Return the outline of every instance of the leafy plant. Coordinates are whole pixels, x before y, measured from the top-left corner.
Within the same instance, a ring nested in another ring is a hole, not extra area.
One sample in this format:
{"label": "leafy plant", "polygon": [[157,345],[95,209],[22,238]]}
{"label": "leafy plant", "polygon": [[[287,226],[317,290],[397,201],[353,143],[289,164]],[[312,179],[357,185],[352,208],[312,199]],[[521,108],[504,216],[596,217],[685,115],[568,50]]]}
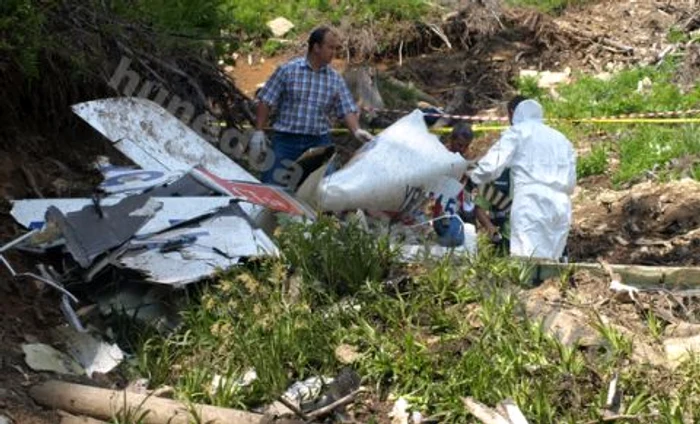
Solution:
{"label": "leafy plant", "polygon": [[603,145],[596,145],[588,155],[578,159],[577,162],[577,174],[578,178],[584,178],[590,176],[604,174],[608,169],[608,149]]}

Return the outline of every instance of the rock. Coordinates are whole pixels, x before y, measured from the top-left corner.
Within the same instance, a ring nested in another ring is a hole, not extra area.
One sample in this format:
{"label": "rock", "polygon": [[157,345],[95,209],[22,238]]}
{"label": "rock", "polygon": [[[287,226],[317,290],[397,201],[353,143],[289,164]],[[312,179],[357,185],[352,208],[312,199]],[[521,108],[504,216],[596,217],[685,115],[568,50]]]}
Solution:
{"label": "rock", "polygon": [[681,337],[664,340],[663,344],[666,357],[672,367],[676,367],[689,358],[694,354],[700,353],[700,334],[690,337]]}
{"label": "rock", "polygon": [[12,421],[8,418],[6,416],[0,415],[0,424],[12,424]]}
{"label": "rock", "polygon": [[695,324],[684,322],[679,322],[681,323],[669,325],[664,331],[664,336],[671,338],[683,338],[700,335],[700,324]]}
{"label": "rock", "polygon": [[544,328],[547,332],[555,337],[563,344],[567,346],[571,346],[575,344],[582,347],[598,346],[603,344],[604,342],[598,331],[589,323],[590,319],[584,314],[577,310],[571,309],[572,310],[561,309],[563,310],[553,311],[547,315],[544,321]]}
{"label": "rock", "polygon": [[294,24],[285,18],[283,17],[279,17],[275,19],[267,22],[267,25],[270,29],[275,37],[282,37],[286,34],[293,28],[294,28]]}

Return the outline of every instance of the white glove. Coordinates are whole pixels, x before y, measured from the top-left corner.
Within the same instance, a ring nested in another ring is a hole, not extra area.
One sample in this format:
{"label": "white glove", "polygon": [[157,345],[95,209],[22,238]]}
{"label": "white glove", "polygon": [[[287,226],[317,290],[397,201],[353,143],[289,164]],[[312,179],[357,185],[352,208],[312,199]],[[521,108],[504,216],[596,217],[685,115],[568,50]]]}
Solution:
{"label": "white glove", "polygon": [[373,135],[367,131],[360,128],[358,128],[354,133],[355,138],[361,141],[366,142],[367,142],[373,139]]}
{"label": "white glove", "polygon": [[262,161],[267,150],[267,140],[264,131],[260,130],[256,130],[253,134],[250,140],[248,148],[249,152],[249,161],[254,163],[258,163]]}

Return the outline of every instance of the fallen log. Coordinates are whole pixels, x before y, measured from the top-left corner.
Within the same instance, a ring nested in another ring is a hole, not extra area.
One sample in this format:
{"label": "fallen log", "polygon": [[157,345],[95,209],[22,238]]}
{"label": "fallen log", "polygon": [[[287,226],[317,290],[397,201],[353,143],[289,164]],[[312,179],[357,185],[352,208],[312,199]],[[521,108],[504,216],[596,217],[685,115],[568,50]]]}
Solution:
{"label": "fallen log", "polygon": [[139,416],[146,413],[142,424],[187,424],[195,417],[201,422],[216,424],[258,424],[262,422],[263,415],[237,410],[198,404],[186,404],[173,400],[126,392],[104,389],[52,380],[32,387],[29,392],[30,396],[38,403],[46,407],[64,410],[72,414],[83,415],[104,420],[110,420],[119,415],[130,413]]}
{"label": "fallen log", "polygon": [[685,292],[689,295],[698,295],[700,287],[700,267],[664,267],[617,264],[611,264],[605,267],[598,263],[576,263],[566,264],[534,260],[530,262],[532,268],[531,280],[536,283],[551,278],[558,278],[563,273],[573,268],[577,271],[585,270],[601,276],[608,276],[609,271],[621,277],[621,283],[635,287],[641,290],[672,290],[679,294]]}
{"label": "fallen log", "polygon": [[108,424],[107,422],[83,416],[75,416],[67,413],[63,411],[58,411],[61,418],[60,424]]}

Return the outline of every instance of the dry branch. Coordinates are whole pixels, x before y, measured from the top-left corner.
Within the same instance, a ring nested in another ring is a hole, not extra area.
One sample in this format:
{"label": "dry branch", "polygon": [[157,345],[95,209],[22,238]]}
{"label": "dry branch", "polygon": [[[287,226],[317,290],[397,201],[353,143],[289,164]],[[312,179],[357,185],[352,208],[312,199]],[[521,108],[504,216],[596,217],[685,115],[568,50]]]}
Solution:
{"label": "dry branch", "polygon": [[187,405],[177,401],[121,391],[110,390],[52,380],[35,386],[30,389],[30,396],[38,403],[47,407],[64,410],[70,413],[89,416],[99,419],[109,420],[121,412],[130,411],[141,413],[148,411],[144,419],[144,424],[188,424],[192,418],[192,410],[196,413],[201,421],[213,424],[259,424],[264,416],[248,412],[197,404]]}

